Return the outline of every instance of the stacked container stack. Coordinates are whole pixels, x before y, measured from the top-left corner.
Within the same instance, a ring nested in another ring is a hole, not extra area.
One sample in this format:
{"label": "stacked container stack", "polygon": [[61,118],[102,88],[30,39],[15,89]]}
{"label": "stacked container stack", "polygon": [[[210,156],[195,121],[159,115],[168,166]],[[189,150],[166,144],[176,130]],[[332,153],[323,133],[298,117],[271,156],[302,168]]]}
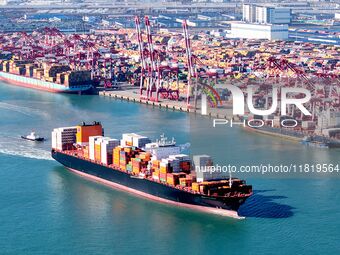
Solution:
{"label": "stacked container stack", "polygon": [[72,149],[74,144],[76,143],[76,138],[77,128],[75,127],[61,127],[63,128],[58,128],[53,130],[52,133],[52,148],[57,149],[63,151],[63,150]]}
{"label": "stacked container stack", "polygon": [[193,178],[192,179],[191,175],[186,175],[180,178],[179,179],[180,185],[183,187],[190,187],[192,186]]}
{"label": "stacked container stack", "polygon": [[26,71],[25,76],[30,77],[34,76],[33,75],[33,71],[34,65],[32,64],[27,64],[25,65],[25,69]]}
{"label": "stacked container stack", "polygon": [[[119,166],[121,169],[126,171],[127,169],[127,165],[131,159],[131,151],[132,151],[131,147],[125,147],[124,149],[120,151]],[[129,168],[130,170],[130,167]]]}
{"label": "stacked container stack", "polygon": [[86,145],[84,146],[83,147],[83,154],[84,158],[89,159],[89,147],[90,146]]}
{"label": "stacked container stack", "polygon": [[89,159],[92,160],[96,160],[95,157],[95,143],[97,139],[101,139],[103,137],[101,136],[90,136],[89,139]]}
{"label": "stacked container stack", "polygon": [[132,146],[133,142],[133,135],[135,134],[131,133],[124,133],[126,134],[122,134],[121,145],[123,147],[128,146]]}
{"label": "stacked container stack", "polygon": [[208,171],[206,171],[208,167],[213,165],[211,157],[207,155],[197,155],[193,156],[193,161],[195,169],[196,176],[197,182],[202,182],[213,179],[214,177],[214,175]]}
{"label": "stacked container stack", "polygon": [[152,141],[147,137],[143,136],[133,133],[127,133],[122,135],[121,144],[121,146],[133,146],[139,148],[144,148],[146,144],[150,143]]}
{"label": "stacked container stack", "polygon": [[161,162],[162,163],[164,163],[168,165],[169,169],[169,171],[174,172],[172,173],[176,173],[180,172],[180,163],[179,159],[178,159],[174,157],[168,156],[170,157],[166,159],[162,159]]}
{"label": "stacked container stack", "polygon": [[140,173],[141,169],[141,159],[139,158],[133,158],[131,159],[132,169],[131,169],[133,173],[138,174]]}
{"label": "stacked container stack", "polygon": [[[179,168],[178,166],[179,171],[178,172],[183,172],[190,173],[191,167],[191,163],[189,155],[183,154],[178,154],[176,155],[171,155],[170,154],[169,159],[174,159],[178,161],[179,163]],[[175,169],[174,167],[173,172],[177,172],[177,169]]]}
{"label": "stacked container stack", "polygon": [[88,124],[82,123],[82,125],[77,126],[77,144],[80,145],[88,145],[90,136],[100,136],[104,135],[103,129],[100,123],[101,122],[93,122],[93,124]]}
{"label": "stacked container stack", "polygon": [[67,86],[74,86],[86,84],[90,84],[92,82],[91,79],[91,71],[83,70],[79,71],[71,71],[65,72],[64,79],[64,85]]}
{"label": "stacked container stack", "polygon": [[145,144],[151,143],[151,140],[147,137],[139,135],[134,135],[133,138],[133,146],[140,148],[143,148],[147,145]]}
{"label": "stacked container stack", "polygon": [[152,178],[157,181],[159,181],[160,173],[160,161],[158,160],[152,160],[151,163]]}
{"label": "stacked container stack", "polygon": [[120,165],[120,154],[121,150],[122,150],[124,149],[120,146],[118,146],[114,148],[113,151],[113,164],[115,167],[119,167]]}
{"label": "stacked container stack", "polygon": [[105,137],[100,137],[96,139],[94,145],[94,155],[95,161],[101,162],[101,145],[104,138]]}
{"label": "stacked container stack", "polygon": [[159,146],[159,144],[155,143],[147,143],[145,146],[145,150],[151,153],[152,154],[152,158],[156,160],[166,159],[167,158],[171,155],[181,154],[180,153],[181,150],[179,146]]}
{"label": "stacked container stack", "polygon": [[160,181],[162,182],[166,182],[167,178],[167,173],[170,173],[170,170],[169,163],[163,162],[164,161],[160,162],[159,177]]}
{"label": "stacked container stack", "polygon": [[167,176],[167,182],[170,186],[171,185],[175,186],[180,184],[180,180],[181,178],[185,178],[186,174],[184,173],[168,173]]}
{"label": "stacked container stack", "polygon": [[[216,196],[225,194],[231,190],[231,183],[227,180],[221,180],[217,181],[208,181],[197,183],[198,182],[192,183],[192,190],[196,192],[198,192],[209,195],[216,195]],[[237,179],[233,179],[232,182],[234,184],[240,185],[244,184],[244,181]]]}
{"label": "stacked container stack", "polygon": [[113,151],[115,148],[115,147],[119,146],[119,142],[117,139],[113,139],[108,137],[106,137],[102,139],[101,146],[101,161],[103,164],[110,165],[114,162],[112,160],[113,158]]}

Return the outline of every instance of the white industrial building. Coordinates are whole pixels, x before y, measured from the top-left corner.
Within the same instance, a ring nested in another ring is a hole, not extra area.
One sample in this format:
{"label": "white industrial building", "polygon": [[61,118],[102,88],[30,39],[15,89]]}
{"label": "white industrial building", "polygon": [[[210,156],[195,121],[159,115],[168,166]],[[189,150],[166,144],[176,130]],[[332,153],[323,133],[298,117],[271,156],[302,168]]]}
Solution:
{"label": "white industrial building", "polygon": [[321,113],[318,117],[318,123],[317,128],[321,130],[324,129],[332,127],[340,127],[340,112],[338,111],[334,111],[328,110],[326,111]]}
{"label": "white industrial building", "polygon": [[267,6],[263,6],[251,4],[244,4],[243,7],[243,21],[253,23],[260,23],[267,24],[265,23],[276,24],[290,24],[291,20],[291,10],[288,8],[271,7]]}
{"label": "white industrial building", "polygon": [[280,24],[282,25],[274,24],[259,24],[255,23],[237,22],[233,22],[235,23],[231,23],[231,36],[234,38],[256,39],[279,40],[284,40],[288,39],[288,25],[286,24]]}
{"label": "white industrial building", "polygon": [[335,17],[333,17],[337,20],[340,20],[340,12],[336,13],[335,12]]}
{"label": "white industrial building", "polygon": [[243,21],[248,22],[255,22],[256,18],[256,6],[251,4],[243,4]]}

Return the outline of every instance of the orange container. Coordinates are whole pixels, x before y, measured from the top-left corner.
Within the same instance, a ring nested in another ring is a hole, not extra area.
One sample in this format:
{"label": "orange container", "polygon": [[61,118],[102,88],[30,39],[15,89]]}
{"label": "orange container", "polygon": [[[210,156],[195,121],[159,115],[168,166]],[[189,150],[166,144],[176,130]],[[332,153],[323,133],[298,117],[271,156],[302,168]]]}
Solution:
{"label": "orange container", "polygon": [[178,177],[175,175],[171,173],[167,173],[167,175],[166,180],[169,185],[171,185],[176,186],[178,183]]}
{"label": "orange container", "polygon": [[88,143],[89,141],[89,136],[99,136],[103,135],[103,131],[102,127],[100,123],[98,123],[94,125],[83,125],[77,126],[76,141],[78,143]]}
{"label": "orange container", "polygon": [[119,166],[122,170],[126,170],[126,163],[122,162],[120,162]]}
{"label": "orange container", "polygon": [[146,161],[150,161],[151,159],[151,154],[148,152],[142,152],[139,154],[139,158],[145,160]]}
{"label": "orange container", "polygon": [[187,179],[186,177],[184,178],[179,178],[179,182],[181,186],[185,187],[190,186],[192,186],[192,181],[191,179]]}

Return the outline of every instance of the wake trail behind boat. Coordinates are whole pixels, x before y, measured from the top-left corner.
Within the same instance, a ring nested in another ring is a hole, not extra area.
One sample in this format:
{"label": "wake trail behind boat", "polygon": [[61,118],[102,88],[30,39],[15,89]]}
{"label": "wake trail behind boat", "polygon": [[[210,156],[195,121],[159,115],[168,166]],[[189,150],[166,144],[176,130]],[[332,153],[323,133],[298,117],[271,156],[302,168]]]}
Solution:
{"label": "wake trail behind boat", "polygon": [[[36,159],[47,160],[52,160],[50,153],[51,152],[42,148],[38,148],[34,147],[34,142],[25,142],[21,144],[18,138],[16,142],[15,139],[7,137],[8,138],[1,138],[0,143],[0,153],[8,155],[17,156]],[[31,143],[33,144],[28,144]]]}

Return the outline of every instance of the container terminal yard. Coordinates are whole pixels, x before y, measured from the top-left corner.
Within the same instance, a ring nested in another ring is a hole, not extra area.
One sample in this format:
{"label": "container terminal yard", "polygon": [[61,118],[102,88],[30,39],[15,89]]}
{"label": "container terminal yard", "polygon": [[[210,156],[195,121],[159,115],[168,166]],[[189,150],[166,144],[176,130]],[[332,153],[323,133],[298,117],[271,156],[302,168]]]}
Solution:
{"label": "container terminal yard", "polygon": [[[313,116],[302,116],[300,109],[289,108],[286,118],[292,118],[300,124],[291,130],[299,138],[310,135],[317,135],[317,141],[324,137],[338,139],[340,118],[340,79],[339,46],[298,41],[272,41],[256,39],[235,39],[225,38],[215,31],[190,31],[190,22],[182,19],[182,31],[171,31],[154,27],[148,16],[142,17],[135,16],[135,29],[118,29],[96,30],[89,34],[65,34],[54,28],[42,28],[31,33],[19,32],[1,34],[0,43],[1,54],[0,73],[1,78],[17,85],[36,88],[54,92],[79,93],[97,91],[101,88],[100,94],[186,111],[197,111],[200,98],[207,99],[210,116],[231,117],[231,94],[225,87],[226,83],[236,85],[247,95],[247,88],[252,87],[255,92],[253,97],[254,105],[260,109],[267,109],[272,102],[270,90],[274,87],[298,87],[310,89],[312,97],[307,107]],[[281,118],[278,111],[263,121],[269,121],[273,124],[270,133],[281,133],[285,130],[280,126]],[[251,119],[256,117],[249,114],[245,118]]]}
{"label": "container terminal yard", "polygon": [[225,253],[252,254],[261,249],[261,254],[336,254],[339,249],[337,236],[340,225],[340,204],[334,202],[340,193],[339,177],[340,169],[340,2],[317,0],[296,1],[262,0],[239,1],[233,0],[96,0],[0,0],[0,166],[0,192],[7,198],[0,201],[0,215],[2,230],[0,240],[1,254],[108,254],[150,254],[220,254]]}

